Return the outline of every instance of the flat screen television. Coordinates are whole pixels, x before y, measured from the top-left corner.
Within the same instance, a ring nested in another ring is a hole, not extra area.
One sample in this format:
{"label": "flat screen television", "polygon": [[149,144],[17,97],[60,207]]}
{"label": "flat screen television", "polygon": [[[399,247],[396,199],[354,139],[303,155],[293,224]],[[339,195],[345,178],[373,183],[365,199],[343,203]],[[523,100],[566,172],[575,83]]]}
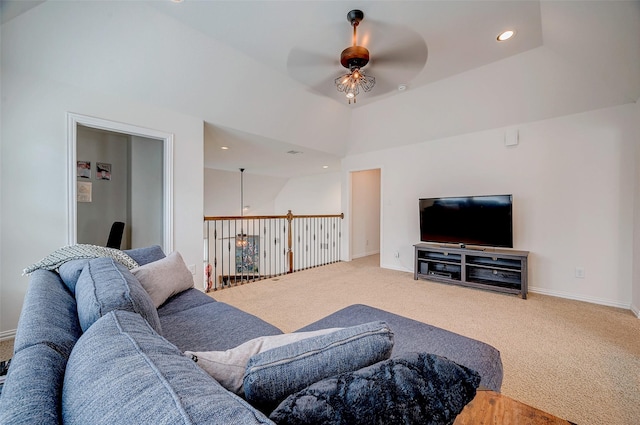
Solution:
{"label": "flat screen television", "polygon": [[476,196],[425,198],[419,199],[421,241],[426,242],[458,244],[462,246],[472,245],[513,248],[512,219],[512,195],[493,195],[491,196]]}

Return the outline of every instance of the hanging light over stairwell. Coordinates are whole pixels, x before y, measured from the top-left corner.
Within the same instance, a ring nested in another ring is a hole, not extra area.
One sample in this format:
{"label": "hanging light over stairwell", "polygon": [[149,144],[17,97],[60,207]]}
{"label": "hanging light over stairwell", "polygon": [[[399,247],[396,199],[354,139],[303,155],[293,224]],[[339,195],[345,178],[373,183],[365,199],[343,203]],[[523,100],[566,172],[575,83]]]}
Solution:
{"label": "hanging light over stairwell", "polygon": [[241,205],[240,212],[241,222],[241,226],[240,233],[236,235],[236,239],[235,242],[237,247],[246,247],[248,243],[247,235],[244,233],[243,228],[244,223],[243,218],[244,209],[243,194],[243,178],[244,168],[240,168],[241,176],[241,186],[240,191]]}

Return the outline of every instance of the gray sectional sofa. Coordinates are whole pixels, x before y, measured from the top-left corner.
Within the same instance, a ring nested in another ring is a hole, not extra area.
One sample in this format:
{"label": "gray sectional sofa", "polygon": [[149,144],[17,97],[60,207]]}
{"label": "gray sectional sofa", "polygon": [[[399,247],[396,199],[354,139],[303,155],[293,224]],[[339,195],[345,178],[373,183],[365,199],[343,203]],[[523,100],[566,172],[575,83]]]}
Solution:
{"label": "gray sectional sofa", "polygon": [[[194,288],[183,290],[165,300],[150,298],[135,272],[112,258],[86,258],[66,261],[54,270],[34,270],[31,276],[16,335],[13,359],[0,398],[0,424],[143,424],[272,424],[268,412],[224,387],[198,365],[196,357],[183,352],[223,352],[260,337],[280,335],[282,331],[257,317],[214,299]],[[376,341],[367,340],[367,351],[374,345],[385,344],[386,357],[401,359],[415,352],[430,353],[445,357],[462,366],[463,375],[473,381],[475,374],[480,385],[499,392],[502,380],[502,366],[499,352],[487,344],[388,312],[362,305],[352,305],[300,330],[313,331],[329,328],[350,328],[373,323],[382,331],[368,332],[367,338],[375,334]],[[168,257],[156,246],[123,252],[140,266],[159,264]],[[466,395],[473,398],[478,381],[465,387]],[[432,368],[440,367],[433,360],[420,357],[419,361]],[[456,412],[446,418],[424,423],[451,423]],[[356,352],[340,342],[340,346],[354,357]]]}

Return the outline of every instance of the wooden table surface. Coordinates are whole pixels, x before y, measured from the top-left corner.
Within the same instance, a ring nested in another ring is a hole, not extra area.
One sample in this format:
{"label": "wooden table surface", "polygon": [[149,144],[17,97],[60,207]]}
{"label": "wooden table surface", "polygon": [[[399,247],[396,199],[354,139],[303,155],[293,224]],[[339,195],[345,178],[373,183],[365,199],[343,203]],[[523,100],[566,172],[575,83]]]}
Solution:
{"label": "wooden table surface", "polygon": [[572,423],[535,408],[522,403],[496,392],[487,390],[478,390],[476,396],[464,409],[455,420],[454,425],[564,425],[571,425]]}

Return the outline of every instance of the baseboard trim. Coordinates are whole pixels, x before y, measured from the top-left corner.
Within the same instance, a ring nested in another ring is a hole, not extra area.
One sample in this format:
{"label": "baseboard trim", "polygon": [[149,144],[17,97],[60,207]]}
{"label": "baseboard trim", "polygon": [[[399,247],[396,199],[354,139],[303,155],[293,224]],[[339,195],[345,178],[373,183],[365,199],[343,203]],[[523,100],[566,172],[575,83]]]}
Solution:
{"label": "baseboard trim", "polygon": [[381,268],[393,270],[398,271],[405,272],[413,274],[413,270],[409,269],[399,266],[395,265],[381,264],[380,266]]}
{"label": "baseboard trim", "polygon": [[380,251],[378,250],[376,251],[367,252],[365,253],[352,255],[352,259],[356,259],[365,257],[373,255],[380,254]]}
{"label": "baseboard trim", "polygon": [[14,329],[12,330],[4,331],[0,332],[0,341],[8,340],[10,339],[14,339],[16,334],[16,330]]}
{"label": "baseboard trim", "polygon": [[631,304],[628,304],[606,299],[594,297],[588,297],[560,291],[549,290],[544,288],[534,287],[529,287],[529,292],[534,293],[545,295],[555,296],[556,297],[586,302],[613,307],[621,308],[631,310],[632,308]]}
{"label": "baseboard trim", "polygon": [[[596,297],[587,297],[565,292],[550,290],[543,288],[530,286],[527,290],[531,293],[534,293],[578,301],[625,309],[631,311],[636,317],[640,319],[640,308],[633,305]],[[380,268],[384,268],[398,271],[412,273],[413,275],[413,270],[408,269],[394,265],[385,264],[381,264]]]}

